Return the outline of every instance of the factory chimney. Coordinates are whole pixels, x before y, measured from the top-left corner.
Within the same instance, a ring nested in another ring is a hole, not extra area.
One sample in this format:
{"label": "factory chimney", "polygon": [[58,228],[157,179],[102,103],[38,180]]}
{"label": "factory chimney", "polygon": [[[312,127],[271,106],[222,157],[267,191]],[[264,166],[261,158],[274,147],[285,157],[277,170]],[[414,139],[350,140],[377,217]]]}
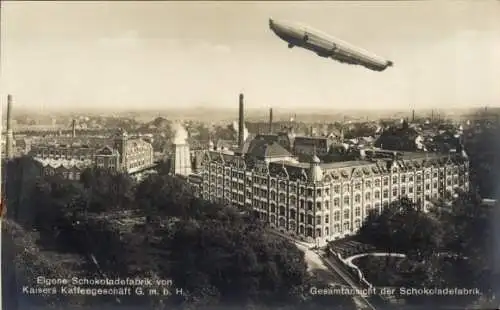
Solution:
{"label": "factory chimney", "polygon": [[72,138],[74,139],[76,136],[76,121],[74,118],[72,121]]}
{"label": "factory chimney", "polygon": [[239,96],[239,114],[238,133],[238,144],[240,148],[242,148],[244,143],[244,96],[245,95],[241,94]]}
{"label": "factory chimney", "polygon": [[14,158],[13,157],[13,143],[14,143],[13,139],[12,118],[12,95],[9,94],[7,97],[7,127],[6,148],[6,154],[8,159]]}
{"label": "factory chimney", "polygon": [[273,110],[271,107],[269,110],[269,133],[272,133],[273,131]]}
{"label": "factory chimney", "polygon": [[412,110],[412,123],[416,122],[415,121],[415,110]]}

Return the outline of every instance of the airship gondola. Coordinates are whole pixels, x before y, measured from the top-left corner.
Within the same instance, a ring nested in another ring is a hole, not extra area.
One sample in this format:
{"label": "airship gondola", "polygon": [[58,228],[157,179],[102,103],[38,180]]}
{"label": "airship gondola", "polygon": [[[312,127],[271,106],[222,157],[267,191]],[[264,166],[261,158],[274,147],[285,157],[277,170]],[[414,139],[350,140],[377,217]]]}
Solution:
{"label": "airship gondola", "polygon": [[309,27],[301,25],[269,19],[269,27],[275,34],[283,40],[288,43],[288,47],[292,48],[296,46],[315,52],[318,56],[333,59],[339,62],[354,65],[359,65],[374,71],[383,71],[389,67],[393,66],[393,62],[389,60],[384,59],[331,36],[313,29]]}

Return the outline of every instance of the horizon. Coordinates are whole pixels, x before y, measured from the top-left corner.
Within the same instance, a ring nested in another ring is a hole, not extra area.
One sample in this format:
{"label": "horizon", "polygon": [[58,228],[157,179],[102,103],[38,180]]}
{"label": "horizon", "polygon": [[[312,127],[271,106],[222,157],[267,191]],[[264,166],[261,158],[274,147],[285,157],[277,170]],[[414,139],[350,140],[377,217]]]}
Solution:
{"label": "horizon", "polygon": [[[468,2],[322,2],[282,2],[276,3],[244,2],[2,2],[2,103],[9,92],[14,96],[15,110],[52,111],[90,110],[123,111],[141,109],[145,111],[207,108],[236,109],[238,93],[245,93],[246,109],[304,110],[361,111],[400,111],[440,109],[468,109],[500,106],[500,91],[495,82],[500,73],[500,3],[496,1]],[[359,66],[348,65],[322,58],[299,48],[290,49],[268,29],[268,21],[270,17],[304,24],[385,58],[393,60],[395,65],[383,72],[373,72]]]}

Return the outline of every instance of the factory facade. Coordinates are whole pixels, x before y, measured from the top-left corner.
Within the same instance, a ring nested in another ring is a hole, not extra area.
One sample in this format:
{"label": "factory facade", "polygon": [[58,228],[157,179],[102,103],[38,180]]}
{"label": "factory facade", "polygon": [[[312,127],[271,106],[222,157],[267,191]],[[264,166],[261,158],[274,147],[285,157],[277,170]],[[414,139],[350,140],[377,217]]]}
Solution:
{"label": "factory facade", "polygon": [[292,155],[279,145],[274,143],[252,149],[244,156],[213,151],[208,151],[203,160],[202,181],[202,196],[207,199],[251,208],[256,215],[277,229],[311,241],[324,242],[355,234],[370,211],[379,212],[390,203],[406,197],[424,207],[429,207],[434,199],[450,196],[458,188],[468,190],[468,159],[461,154],[443,155],[433,154],[374,152],[362,160],[343,162],[323,163],[314,155],[308,163],[295,161]]}

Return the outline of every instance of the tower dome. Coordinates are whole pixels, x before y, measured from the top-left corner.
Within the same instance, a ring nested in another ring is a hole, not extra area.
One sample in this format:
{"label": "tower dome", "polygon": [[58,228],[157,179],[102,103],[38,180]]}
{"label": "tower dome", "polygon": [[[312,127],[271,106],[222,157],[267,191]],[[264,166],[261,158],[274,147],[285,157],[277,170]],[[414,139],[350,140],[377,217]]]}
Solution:
{"label": "tower dome", "polygon": [[319,164],[321,162],[317,155],[313,155],[311,162],[310,173],[309,179],[313,182],[320,182],[323,178],[323,173],[322,169]]}

